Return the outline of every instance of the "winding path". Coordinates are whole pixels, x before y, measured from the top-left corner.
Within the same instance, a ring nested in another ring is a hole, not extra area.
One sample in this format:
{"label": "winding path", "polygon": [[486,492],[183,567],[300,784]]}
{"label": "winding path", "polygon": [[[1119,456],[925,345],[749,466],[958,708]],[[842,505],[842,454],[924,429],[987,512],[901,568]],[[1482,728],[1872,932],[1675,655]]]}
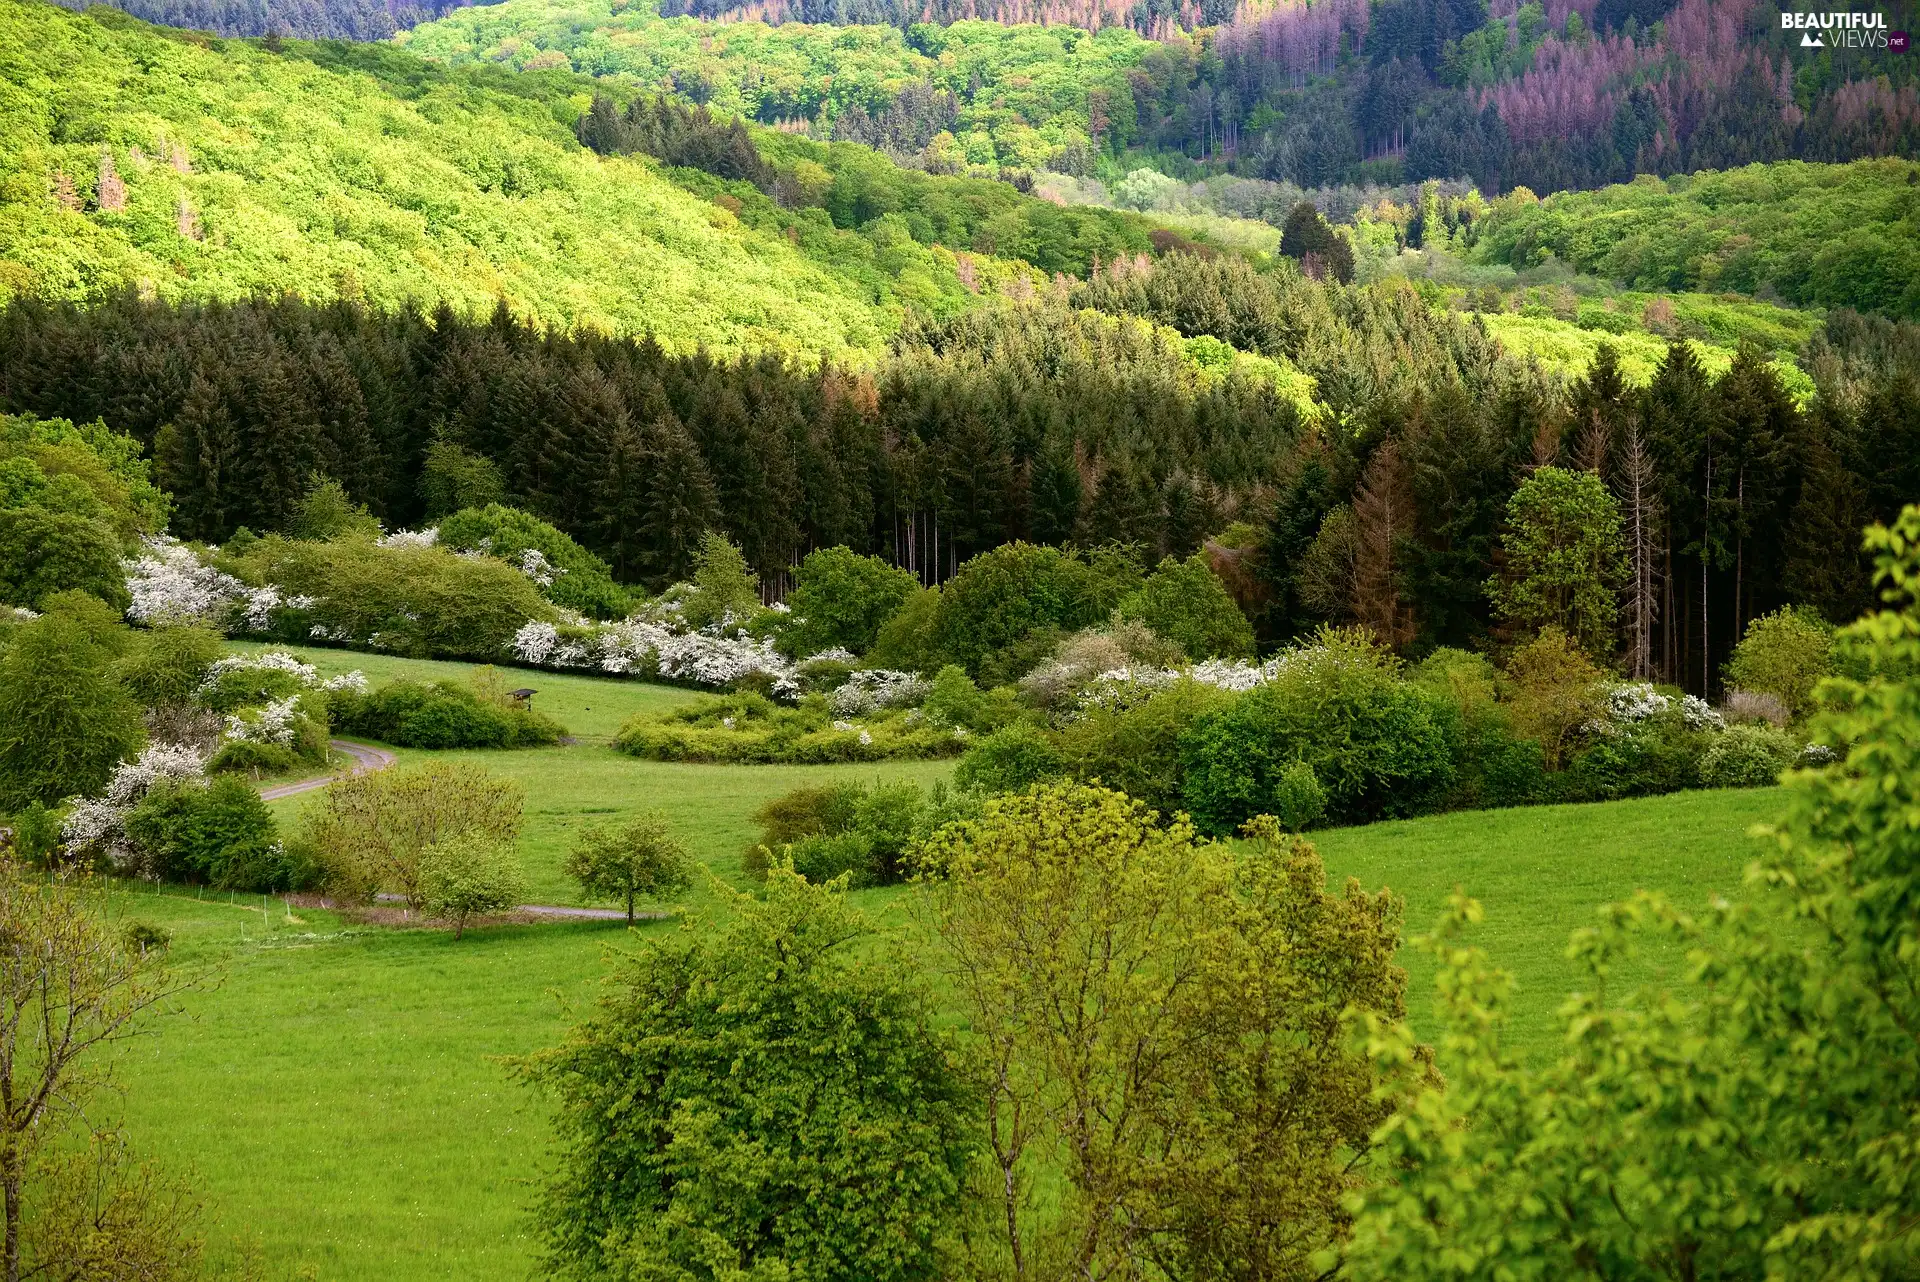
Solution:
{"label": "winding path", "polygon": [[[332,739],[329,746],[353,758],[351,768],[261,789],[262,800],[271,801],[319,789],[340,778],[362,775],[384,769],[394,764],[397,756],[390,750],[340,739]],[[625,920],[624,910],[550,905],[517,905],[514,911],[561,919]],[[657,912],[636,913],[638,919],[660,919],[668,915]],[[398,897],[381,894],[380,899],[393,899]]]}
{"label": "winding path", "polygon": [[388,750],[340,739],[331,739],[330,747],[353,757],[353,765],[343,773],[335,772],[261,789],[262,800],[272,801],[318,789],[341,777],[357,776],[383,769],[393,764],[396,759],[395,754]]}

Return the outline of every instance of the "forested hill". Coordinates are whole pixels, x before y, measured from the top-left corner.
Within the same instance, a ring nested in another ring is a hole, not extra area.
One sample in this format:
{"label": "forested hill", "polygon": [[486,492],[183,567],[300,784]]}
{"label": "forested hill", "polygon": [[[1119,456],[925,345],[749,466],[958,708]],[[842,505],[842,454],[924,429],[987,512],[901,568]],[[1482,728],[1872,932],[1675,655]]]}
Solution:
{"label": "forested hill", "polygon": [[[367,41],[386,40],[399,31],[440,16],[472,0],[114,0],[114,7],[149,22],[237,37],[278,37]],[[83,10],[91,0],[58,0],[74,10]]]}
{"label": "forested hill", "polygon": [[[721,21],[684,17],[686,0],[506,0],[415,28],[401,38],[432,57],[625,75],[749,117],[918,153],[929,167],[1043,168],[1111,182],[1143,163],[1188,179],[1213,172],[1313,185],[1469,178],[1489,194],[1525,184],[1540,192],[1785,159],[1836,161],[1920,150],[1920,59],[1881,48],[1803,50],[1770,0],[1283,0],[1235,5],[1147,3],[1144,16],[1162,40],[1111,23],[1117,8],[1096,0],[1064,1],[1033,13],[1025,4],[969,4],[951,15],[1049,21],[1048,27],[965,21],[936,25],[949,12],[910,6],[903,25],[766,25],[760,17],[868,21],[890,7],[854,1],[730,7]],[[1911,0],[1883,5],[1890,29],[1914,26]],[[1210,23],[1188,32],[1154,26],[1161,17]]]}
{"label": "forested hill", "polygon": [[1800,307],[1846,306],[1904,317],[1920,317],[1920,163],[1890,159],[1835,167],[1790,163],[1654,180],[1650,178],[1589,193],[1559,193],[1539,202],[1503,201],[1484,223],[1473,254],[1479,260],[1527,268],[1551,257],[1634,289],[1769,292]]}

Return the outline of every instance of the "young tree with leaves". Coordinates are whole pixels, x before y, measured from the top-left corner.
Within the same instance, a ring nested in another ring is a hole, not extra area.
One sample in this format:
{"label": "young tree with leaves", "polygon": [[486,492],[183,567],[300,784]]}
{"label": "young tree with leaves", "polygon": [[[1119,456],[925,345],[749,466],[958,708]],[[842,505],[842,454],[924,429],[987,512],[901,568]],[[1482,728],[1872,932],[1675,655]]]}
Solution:
{"label": "young tree with leaves", "polygon": [[1162,827],[1140,802],[1101,788],[1063,783],[989,801],[980,818],[943,830],[922,853],[929,876],[920,908],[940,946],[984,1075],[986,1165],[976,1190],[981,1207],[967,1239],[970,1275],[1013,1280],[1124,1276],[1151,1268],[1175,1277],[1308,1277],[1313,1259],[1345,1234],[1344,1201],[1370,1149],[1372,1129],[1391,1108],[1345,1043],[1343,1011],[1399,1011],[1405,978],[1393,962],[1400,906],[1388,893],[1329,895],[1318,855],[1265,818],[1249,826],[1252,848],[1238,860],[1227,845],[1200,842],[1183,820]]}
{"label": "young tree with leaves", "polygon": [[663,812],[649,811],[617,828],[591,826],[581,831],[563,864],[564,873],[579,882],[585,895],[623,900],[629,928],[634,924],[636,899],[675,897],[691,887],[695,863],[682,844],[675,839]]}
{"label": "young tree with leaves", "polygon": [[946,1275],[946,1254],[961,1211],[976,1107],[925,992],[840,893],[775,866],[761,898],[729,894],[726,921],[647,944],[621,967],[595,1011],[561,1045],[518,1062],[521,1077],[554,1097],[561,1148],[557,1173],[542,1196],[540,1222],[554,1276],[676,1278],[712,1282],[749,1278],[856,1278],[878,1282],[928,1282]]}
{"label": "young tree with leaves", "polygon": [[1597,475],[1552,467],[1537,468],[1509,500],[1507,529],[1501,542],[1506,556],[1505,573],[1487,584],[1500,618],[1525,634],[1550,627],[1558,629],[1595,657],[1612,651],[1617,614],[1616,589],[1629,577],[1620,538],[1620,516],[1617,504]]}

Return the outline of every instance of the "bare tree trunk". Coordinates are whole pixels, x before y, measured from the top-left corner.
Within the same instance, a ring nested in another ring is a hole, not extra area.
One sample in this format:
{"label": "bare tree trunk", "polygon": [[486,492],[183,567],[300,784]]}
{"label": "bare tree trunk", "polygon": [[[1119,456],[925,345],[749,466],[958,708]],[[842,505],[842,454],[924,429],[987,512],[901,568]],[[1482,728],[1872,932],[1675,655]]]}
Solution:
{"label": "bare tree trunk", "polygon": [[1631,633],[1630,660],[1633,677],[1646,680],[1652,672],[1652,631],[1659,608],[1656,585],[1658,550],[1657,546],[1658,499],[1653,490],[1658,475],[1653,461],[1646,451],[1636,423],[1629,422],[1622,460],[1621,481],[1628,512],[1632,579],[1628,604],[1628,621]]}
{"label": "bare tree trunk", "polygon": [[1711,492],[1713,469],[1713,461],[1710,451],[1706,458],[1706,480],[1703,492],[1703,530],[1701,544],[1701,639],[1702,679],[1701,698],[1710,699],[1710,628],[1708,578],[1710,560],[1711,514]]}

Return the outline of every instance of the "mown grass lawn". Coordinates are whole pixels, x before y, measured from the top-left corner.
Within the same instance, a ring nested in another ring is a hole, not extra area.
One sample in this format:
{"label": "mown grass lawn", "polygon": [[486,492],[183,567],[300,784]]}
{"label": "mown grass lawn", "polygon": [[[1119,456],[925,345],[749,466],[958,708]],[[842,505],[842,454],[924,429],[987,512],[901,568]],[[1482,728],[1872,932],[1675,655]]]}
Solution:
{"label": "mown grass lawn", "polygon": [[[541,1102],[510,1079],[499,1058],[555,1043],[569,1022],[560,1002],[590,1003],[611,951],[637,942],[618,922],[483,927],[456,944],[446,932],[349,927],[329,912],[288,910],[279,900],[170,893],[116,895],[116,911],[169,926],[183,965],[217,964],[218,982],[186,996],[183,1016],[159,1020],[122,1058],[129,1134],[142,1151],[195,1174],[208,1207],[206,1229],[216,1261],[256,1251],[272,1276],[378,1280],[527,1278],[536,1267],[527,1213],[549,1140]],[[1569,932],[1594,920],[1595,907],[1646,887],[1697,909],[1712,892],[1735,892],[1755,846],[1745,832],[1780,808],[1779,790],[1687,794],[1621,803],[1458,814],[1315,834],[1332,876],[1391,887],[1406,898],[1409,933],[1427,929],[1456,885],[1484,901],[1487,919],[1476,938],[1520,980],[1512,1017],[1516,1041],[1538,1055],[1557,1037],[1553,1011],[1580,979],[1564,955]],[[660,765],[585,745],[521,752],[428,754],[402,751],[402,762],[440,756],[477,760],[527,786],[526,857],[534,897],[550,902],[579,902],[557,869],[569,835],[580,822],[656,805],[719,878],[736,882],[755,806],[801,783],[834,778],[941,778],[951,763],[805,768]],[[557,695],[574,682],[581,711],[684,698],[685,691],[543,674],[525,682]],[[890,929],[909,931],[906,889],[858,892],[856,898]],[[331,669],[418,673],[412,662],[303,649]],[[1429,1024],[1431,969],[1408,949],[1415,1024]],[[680,927],[658,921],[641,926],[639,940]],[[1678,959],[1656,949],[1642,974]],[[285,823],[305,799],[275,803]]]}

